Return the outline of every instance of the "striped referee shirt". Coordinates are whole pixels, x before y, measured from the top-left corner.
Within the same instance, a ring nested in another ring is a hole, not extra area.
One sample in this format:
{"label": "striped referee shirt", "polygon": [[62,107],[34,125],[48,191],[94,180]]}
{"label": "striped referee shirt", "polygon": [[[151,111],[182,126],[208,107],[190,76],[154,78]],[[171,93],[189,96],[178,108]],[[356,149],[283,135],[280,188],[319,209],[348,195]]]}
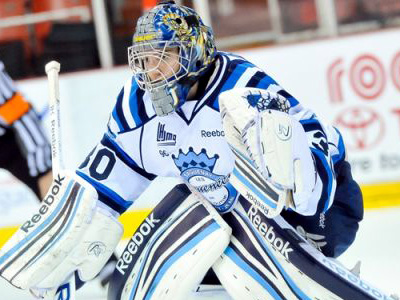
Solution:
{"label": "striped referee shirt", "polygon": [[[21,151],[26,158],[29,168],[30,175],[33,177],[46,172],[51,169],[51,158],[50,145],[41,125],[37,115],[29,102],[28,103],[17,89],[15,84],[5,70],[4,65],[0,60],[0,140],[7,130],[14,130],[21,147]],[[2,145],[2,147],[7,147],[7,145]]]}

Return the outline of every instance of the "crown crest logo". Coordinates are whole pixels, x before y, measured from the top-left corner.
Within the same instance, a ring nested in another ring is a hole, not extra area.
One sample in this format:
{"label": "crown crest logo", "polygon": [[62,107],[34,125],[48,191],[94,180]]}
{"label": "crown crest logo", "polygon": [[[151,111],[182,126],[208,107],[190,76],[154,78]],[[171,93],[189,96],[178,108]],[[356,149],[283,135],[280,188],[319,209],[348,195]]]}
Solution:
{"label": "crown crest logo", "polygon": [[210,172],[212,172],[215,166],[216,162],[219,157],[216,153],[211,159],[207,154],[206,149],[201,149],[200,153],[196,154],[191,146],[187,153],[183,153],[182,149],[179,150],[178,156],[172,155],[175,164],[181,172],[185,171],[185,170],[193,168],[204,169]]}

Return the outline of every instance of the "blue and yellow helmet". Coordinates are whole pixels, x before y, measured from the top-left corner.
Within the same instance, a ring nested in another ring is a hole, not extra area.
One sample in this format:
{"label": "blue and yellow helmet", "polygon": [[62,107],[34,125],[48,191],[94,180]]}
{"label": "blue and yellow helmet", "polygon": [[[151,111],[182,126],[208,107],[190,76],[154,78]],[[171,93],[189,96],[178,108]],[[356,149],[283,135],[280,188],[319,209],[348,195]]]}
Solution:
{"label": "blue and yellow helmet", "polygon": [[133,45],[128,49],[129,63],[139,87],[149,92],[156,112],[160,116],[165,115],[179,108],[186,99],[190,88],[207,69],[214,60],[216,53],[215,43],[212,29],[204,24],[199,15],[192,9],[184,6],[178,5],[173,1],[166,1],[159,4],[139,18],[133,38]]}

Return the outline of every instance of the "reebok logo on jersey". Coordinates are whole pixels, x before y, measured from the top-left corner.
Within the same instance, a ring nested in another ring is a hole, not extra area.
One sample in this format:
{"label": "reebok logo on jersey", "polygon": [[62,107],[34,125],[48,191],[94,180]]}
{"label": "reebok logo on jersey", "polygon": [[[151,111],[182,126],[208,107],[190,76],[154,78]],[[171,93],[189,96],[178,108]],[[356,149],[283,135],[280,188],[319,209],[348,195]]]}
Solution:
{"label": "reebok logo on jersey", "polygon": [[39,213],[33,215],[30,220],[26,221],[21,227],[20,229],[27,233],[28,233],[31,228],[35,227],[35,226],[41,219],[43,215],[45,215],[51,205],[54,203],[55,197],[59,192],[65,178],[66,177],[61,177],[58,173],[58,177],[54,180],[54,183],[49,190],[49,192],[46,196],[42,203],[44,204],[39,207]]}
{"label": "reebok logo on jersey", "polygon": [[289,241],[285,241],[278,237],[276,235],[272,226],[268,226],[265,222],[262,221],[263,217],[258,214],[258,210],[255,206],[251,206],[247,213],[250,220],[254,226],[263,237],[269,243],[283,255],[284,255],[287,260],[289,260],[288,254],[294,250],[288,246],[290,246]]}
{"label": "reebok logo on jersey", "polygon": [[172,146],[176,145],[176,134],[171,133],[166,131],[165,128],[165,124],[158,123],[157,136],[157,142],[158,146]]}
{"label": "reebok logo on jersey", "polygon": [[213,137],[224,137],[225,135],[224,131],[222,130],[215,130],[209,131],[205,130],[201,130],[201,136],[202,138]]}
{"label": "reebok logo on jersey", "polygon": [[160,222],[160,219],[155,219],[152,212],[152,214],[146,218],[144,223],[141,224],[139,228],[136,232],[132,237],[121,256],[116,265],[116,269],[123,275],[125,274],[125,270],[129,267],[129,265],[133,260],[133,255],[135,255],[142,244],[146,236],[150,234],[155,226],[155,224]]}

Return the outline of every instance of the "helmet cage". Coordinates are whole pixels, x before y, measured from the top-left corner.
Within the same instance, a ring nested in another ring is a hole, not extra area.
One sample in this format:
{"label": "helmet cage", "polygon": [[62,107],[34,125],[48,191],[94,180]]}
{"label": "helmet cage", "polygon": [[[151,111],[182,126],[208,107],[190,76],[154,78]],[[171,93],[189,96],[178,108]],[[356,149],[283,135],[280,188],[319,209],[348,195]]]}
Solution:
{"label": "helmet cage", "polygon": [[[194,51],[193,47],[188,41],[153,41],[151,42],[146,42],[136,43],[128,48],[129,65],[134,74],[135,77],[138,84],[141,89],[150,91],[156,88],[161,88],[168,85],[170,86],[177,82],[188,74],[190,69],[190,65]],[[152,65],[149,68],[148,63],[149,59],[153,61]],[[178,53],[169,50],[178,48]],[[176,70],[176,64],[178,64],[178,68]]]}

